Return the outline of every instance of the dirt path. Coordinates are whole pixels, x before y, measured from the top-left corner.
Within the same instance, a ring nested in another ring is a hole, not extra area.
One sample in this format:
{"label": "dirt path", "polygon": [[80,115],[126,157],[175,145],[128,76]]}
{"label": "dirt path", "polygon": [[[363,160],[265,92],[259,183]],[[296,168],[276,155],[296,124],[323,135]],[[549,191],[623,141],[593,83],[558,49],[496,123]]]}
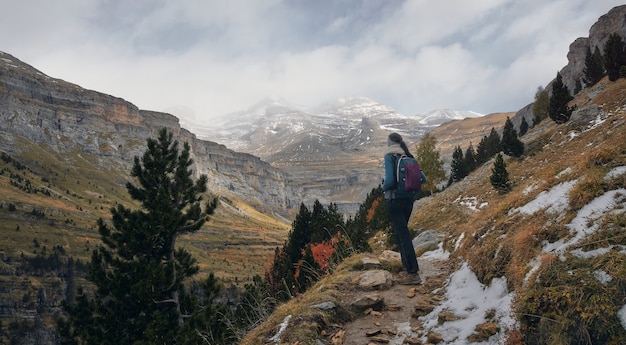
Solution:
{"label": "dirt path", "polygon": [[421,325],[415,314],[419,314],[421,310],[434,307],[440,299],[439,294],[443,293],[443,288],[449,273],[445,261],[419,260],[420,268],[420,273],[423,283],[416,286],[395,284],[386,290],[366,291],[355,289],[342,298],[353,301],[362,296],[374,294],[381,296],[384,300],[382,310],[369,310],[363,313],[354,321],[342,325],[342,336],[335,339],[333,345],[397,344],[419,344],[412,341],[422,336]]}

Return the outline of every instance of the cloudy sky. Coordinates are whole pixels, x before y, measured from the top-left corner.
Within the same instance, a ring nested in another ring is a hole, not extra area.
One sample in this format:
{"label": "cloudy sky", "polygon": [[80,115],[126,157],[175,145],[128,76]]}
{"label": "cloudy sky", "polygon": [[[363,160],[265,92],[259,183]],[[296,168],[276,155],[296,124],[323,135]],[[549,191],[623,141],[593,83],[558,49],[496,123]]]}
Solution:
{"label": "cloudy sky", "polygon": [[10,54],[51,76],[127,100],[142,109],[168,112],[185,119],[206,123],[213,117],[245,109],[268,97],[280,97],[298,106],[311,107],[342,97],[363,96],[388,105],[407,115],[420,114],[437,109],[469,110],[485,114],[502,111],[515,111],[532,102],[537,86],[545,86],[567,62],[568,45],[578,37],[587,37],[592,24],[613,7],[625,3],[614,0],[336,0],[21,0],[0,0],[0,50]]}

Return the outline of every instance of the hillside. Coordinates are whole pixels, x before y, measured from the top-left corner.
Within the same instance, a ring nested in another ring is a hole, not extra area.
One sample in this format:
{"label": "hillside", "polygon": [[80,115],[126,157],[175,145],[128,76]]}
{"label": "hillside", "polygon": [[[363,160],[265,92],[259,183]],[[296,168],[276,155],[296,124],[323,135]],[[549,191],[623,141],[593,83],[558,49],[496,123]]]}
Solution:
{"label": "hillside", "polygon": [[[367,261],[360,256],[348,260],[304,295],[297,298],[278,310],[269,320],[243,340],[241,344],[262,344],[276,334],[287,343],[314,343],[318,341],[335,344],[391,343],[411,343],[467,344],[474,342],[489,344],[551,343],[566,344],[623,344],[626,340],[626,191],[626,79],[610,82],[606,79],[578,95],[573,102],[580,108],[568,123],[557,125],[548,119],[531,129],[522,141],[532,149],[519,159],[509,158],[505,161],[514,189],[507,194],[499,194],[490,185],[492,162],[486,163],[466,178],[440,193],[417,201],[409,226],[418,233],[437,232],[441,239],[439,245],[422,250],[419,259],[425,283],[413,292],[383,282],[375,287],[361,285],[369,269],[362,263],[378,260],[383,263],[377,268],[394,272],[393,265],[380,256],[384,248],[379,246]],[[365,311],[356,307],[361,296],[383,299]],[[324,311],[314,307],[331,301],[334,308]]]}
{"label": "hillside", "polygon": [[137,206],[129,196],[124,184],[130,180],[130,167],[134,157],[142,154],[146,146],[146,139],[165,126],[174,132],[177,140],[190,143],[195,163],[193,167],[198,175],[202,173],[209,176],[208,192],[220,197],[218,210],[201,230],[181,238],[179,244],[191,252],[200,264],[199,280],[213,271],[228,287],[241,286],[264,269],[275,248],[281,244],[289,228],[290,200],[295,200],[295,191],[286,186],[287,176],[252,155],[235,152],[215,143],[197,140],[193,134],[181,128],[173,115],[140,110],[130,103],[118,98],[82,88],[76,85],[48,76],[8,54],[0,53],[0,212],[0,343],[9,342],[9,328],[16,334],[29,334],[18,341],[26,343],[53,344],[55,340],[54,321],[60,310],[61,302],[74,287],[69,273],[69,257],[75,264],[77,285],[85,284],[85,263],[89,261],[93,250],[101,242],[96,226],[97,218],[110,219],[110,209],[120,204],[130,207]]}
{"label": "hillside", "polygon": [[[50,77],[12,56],[0,52],[0,183],[2,194],[0,201],[0,329],[5,330],[14,322],[26,333],[33,334],[31,342],[54,343],[53,319],[73,285],[69,276],[68,259],[72,257],[78,270],[77,284],[84,284],[85,264],[100,241],[96,228],[97,219],[110,219],[109,209],[119,204],[137,206],[129,197],[125,187],[133,158],[142,154],[148,139],[163,127],[169,128],[180,142],[191,143],[195,173],[209,175],[209,193],[220,197],[220,206],[207,224],[197,233],[183,237],[180,242],[200,263],[199,279],[213,271],[228,287],[242,287],[254,275],[264,271],[276,247],[281,245],[289,229],[290,217],[305,195],[314,195],[346,180],[345,166],[363,166],[361,155],[346,155],[337,163],[322,157],[317,166],[325,172],[309,172],[306,166],[299,169],[317,175],[316,182],[303,187],[291,176],[252,155],[233,151],[220,144],[200,139],[182,127],[174,115],[142,110],[122,99],[83,88],[68,82]],[[376,152],[376,159],[368,158],[370,184],[359,184],[337,191],[347,200],[361,200],[361,194],[369,192],[380,178],[380,157]],[[382,142],[387,133],[373,122],[364,121],[369,128],[377,131],[376,137]],[[329,166],[342,167],[336,174],[331,173]],[[306,174],[296,174],[299,181],[306,180]]]}
{"label": "hillside", "polygon": [[488,135],[492,128],[501,131],[507,118],[512,118],[516,115],[513,111],[506,113],[495,113],[476,118],[468,118],[461,120],[456,120],[447,122],[429,131],[437,140],[437,149],[440,153],[442,158],[449,164],[455,147],[459,146],[465,151],[470,143],[476,148],[483,137]]}

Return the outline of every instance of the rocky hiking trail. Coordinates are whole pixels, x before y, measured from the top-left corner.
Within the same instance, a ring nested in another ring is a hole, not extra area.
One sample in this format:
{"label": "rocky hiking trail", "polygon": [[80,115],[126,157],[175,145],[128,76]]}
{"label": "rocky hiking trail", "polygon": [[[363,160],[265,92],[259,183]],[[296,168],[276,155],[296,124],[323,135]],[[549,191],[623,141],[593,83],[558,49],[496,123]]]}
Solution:
{"label": "rocky hiking trail", "polygon": [[343,290],[340,299],[340,304],[358,310],[356,319],[340,326],[330,338],[333,345],[403,344],[418,344],[439,343],[443,341],[442,336],[434,333],[424,334],[419,316],[428,315],[439,303],[445,290],[446,282],[450,274],[450,264],[447,260],[433,259],[418,259],[422,281],[421,285],[400,285],[393,281],[398,275],[382,268],[381,261],[391,261],[400,260],[398,252],[386,251],[378,257],[366,257],[361,260],[364,270],[351,272],[350,287]]}
{"label": "rocky hiking trail", "polygon": [[[348,259],[332,275],[321,281],[313,290],[312,298],[299,301],[308,311],[299,310],[292,306],[284,310],[277,319],[284,318],[280,325],[274,324],[272,337],[268,339],[266,333],[250,339],[260,339],[260,344],[319,345],[408,345],[512,344],[508,338],[515,326],[514,319],[510,309],[513,297],[506,287],[506,279],[494,279],[489,286],[483,285],[465,262],[456,258],[443,248],[444,243],[437,231],[425,230],[412,241],[416,251],[422,253],[418,258],[422,282],[418,285],[402,285],[397,282],[401,268],[400,253],[381,248],[382,252],[361,253]],[[333,314],[331,323],[326,322],[320,312]],[[319,330],[312,343],[307,330]]]}

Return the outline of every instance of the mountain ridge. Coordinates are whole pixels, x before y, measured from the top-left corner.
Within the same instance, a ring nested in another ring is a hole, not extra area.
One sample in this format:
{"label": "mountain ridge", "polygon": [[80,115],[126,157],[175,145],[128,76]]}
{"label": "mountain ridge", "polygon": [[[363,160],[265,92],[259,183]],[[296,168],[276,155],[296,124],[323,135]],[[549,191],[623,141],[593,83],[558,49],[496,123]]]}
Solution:
{"label": "mountain ridge", "polygon": [[[57,152],[79,149],[98,157],[103,166],[114,165],[128,169],[134,157],[142,155],[146,139],[156,135],[156,130],[165,127],[172,131],[176,139],[190,143],[195,161],[196,174],[207,173],[210,182],[219,193],[232,196],[234,189],[252,199],[256,199],[258,204],[271,206],[275,212],[283,212],[293,206],[298,192],[286,185],[288,178],[284,173],[275,169],[255,156],[230,150],[223,145],[208,141],[198,140],[196,135],[181,127],[178,118],[170,114],[139,109],[131,103],[120,98],[81,88],[76,85],[51,78],[6,53],[0,53],[0,80],[2,84],[0,90],[1,103],[0,108],[0,134],[3,138],[0,149],[18,155],[20,148],[11,144],[18,137],[46,145]],[[261,188],[249,185],[260,184]],[[274,191],[267,194],[263,190]]]}
{"label": "mountain ridge", "polygon": [[[222,143],[237,150],[252,154],[289,173],[293,182],[304,190],[303,201],[310,206],[316,199],[324,204],[335,203],[344,212],[351,213],[360,200],[364,200],[367,194],[381,182],[382,160],[387,136],[391,131],[400,133],[412,148],[425,133],[447,122],[467,118],[477,118],[483,115],[467,111],[455,111],[447,109],[436,110],[423,115],[406,115],[398,113],[391,107],[365,97],[342,97],[309,109],[292,105],[282,98],[268,98],[245,110],[217,118],[211,127],[199,127],[183,121],[183,125],[188,127],[201,138]],[[500,124],[494,124],[499,129],[505,123],[503,119]],[[486,135],[491,128],[480,134]],[[366,165],[357,162],[371,162]]]}

